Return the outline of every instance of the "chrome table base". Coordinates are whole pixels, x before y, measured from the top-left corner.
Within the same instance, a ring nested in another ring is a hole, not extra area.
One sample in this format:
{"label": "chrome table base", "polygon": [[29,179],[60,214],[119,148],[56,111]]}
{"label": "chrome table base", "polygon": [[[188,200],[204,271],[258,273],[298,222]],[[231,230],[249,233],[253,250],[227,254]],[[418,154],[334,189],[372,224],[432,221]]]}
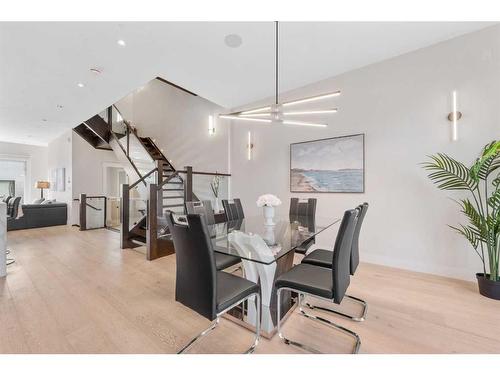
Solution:
{"label": "chrome table base", "polygon": [[261,315],[260,317],[261,302],[260,293],[255,293],[237,302],[218,314],[216,319],[214,323],[209,327],[199,334],[180,350],[177,354],[182,354],[193,345],[196,341],[204,336],[213,330],[218,326],[221,316],[236,306],[249,299],[253,296],[255,296],[256,311],[255,334],[255,338],[253,344],[242,354],[249,354],[253,353],[259,342],[260,338],[260,323]]}

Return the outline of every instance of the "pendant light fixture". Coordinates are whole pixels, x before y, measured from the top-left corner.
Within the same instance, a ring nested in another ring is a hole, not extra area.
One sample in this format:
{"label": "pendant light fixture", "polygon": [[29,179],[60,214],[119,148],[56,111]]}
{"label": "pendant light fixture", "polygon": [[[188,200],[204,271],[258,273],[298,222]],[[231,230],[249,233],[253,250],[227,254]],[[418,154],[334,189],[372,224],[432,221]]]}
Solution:
{"label": "pendant light fixture", "polygon": [[300,106],[302,104],[314,102],[339,96],[341,91],[332,92],[281,103],[279,100],[279,22],[275,20],[275,102],[270,105],[248,110],[219,115],[220,118],[235,120],[239,120],[268,123],[278,123],[288,125],[319,127],[326,127],[327,125],[322,123],[318,123],[313,121],[297,121],[296,116],[327,114],[336,113],[338,108],[308,110],[304,109],[295,109],[295,106]]}

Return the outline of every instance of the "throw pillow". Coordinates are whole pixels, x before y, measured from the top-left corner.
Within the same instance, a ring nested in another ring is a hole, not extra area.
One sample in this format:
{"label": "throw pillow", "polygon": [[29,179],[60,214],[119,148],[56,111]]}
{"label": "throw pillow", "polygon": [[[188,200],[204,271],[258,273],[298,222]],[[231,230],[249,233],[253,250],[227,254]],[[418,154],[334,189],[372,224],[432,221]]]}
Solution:
{"label": "throw pillow", "polygon": [[39,199],[35,199],[33,202],[33,204],[40,204],[46,199],[44,198],[37,198]]}

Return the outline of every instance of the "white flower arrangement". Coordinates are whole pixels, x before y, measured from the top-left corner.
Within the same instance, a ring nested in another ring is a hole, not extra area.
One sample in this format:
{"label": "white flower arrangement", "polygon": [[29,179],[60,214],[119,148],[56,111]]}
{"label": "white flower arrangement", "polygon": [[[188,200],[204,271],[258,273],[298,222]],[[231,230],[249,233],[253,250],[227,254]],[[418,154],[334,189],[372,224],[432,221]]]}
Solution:
{"label": "white flower arrangement", "polygon": [[258,207],[262,207],[267,206],[272,207],[281,205],[282,203],[280,199],[274,195],[270,194],[264,194],[259,197],[256,203]]}

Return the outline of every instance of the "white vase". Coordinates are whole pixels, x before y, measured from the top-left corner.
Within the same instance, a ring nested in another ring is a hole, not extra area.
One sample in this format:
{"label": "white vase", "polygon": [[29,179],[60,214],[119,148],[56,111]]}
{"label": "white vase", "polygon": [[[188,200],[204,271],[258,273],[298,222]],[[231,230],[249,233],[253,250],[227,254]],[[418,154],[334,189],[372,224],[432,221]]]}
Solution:
{"label": "white vase", "polygon": [[219,201],[220,200],[216,197],[214,201],[213,210],[215,214],[216,212],[216,214],[220,212]]}
{"label": "white vase", "polygon": [[273,206],[264,206],[263,209],[264,217],[265,221],[265,225],[268,225],[271,226],[276,224],[273,221],[275,211]]}

